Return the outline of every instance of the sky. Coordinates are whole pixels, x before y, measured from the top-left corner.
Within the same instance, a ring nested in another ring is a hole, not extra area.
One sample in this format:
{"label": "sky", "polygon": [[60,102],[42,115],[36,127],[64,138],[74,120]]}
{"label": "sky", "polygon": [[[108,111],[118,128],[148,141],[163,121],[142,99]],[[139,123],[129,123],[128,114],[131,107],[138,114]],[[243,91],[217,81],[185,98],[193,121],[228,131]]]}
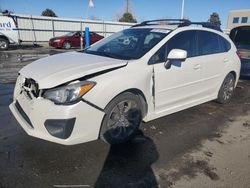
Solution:
{"label": "sky", "polygon": [[[59,17],[72,18],[86,18],[87,14],[87,10],[88,0],[0,0],[0,9],[4,10],[7,9],[17,14],[40,15],[42,11],[48,8],[52,9]],[[219,13],[220,18],[222,22],[222,28],[226,28],[229,10],[250,9],[250,0],[185,0],[184,16],[188,18],[192,21],[207,21],[212,13],[215,12]],[[181,14],[181,8],[182,0],[130,0],[130,11],[135,15],[136,19],[140,22],[145,20],[165,18],[180,18]],[[118,16],[122,14],[125,10],[126,0],[93,0],[95,7],[88,10],[88,18],[93,18],[93,17],[104,20],[116,21]]]}

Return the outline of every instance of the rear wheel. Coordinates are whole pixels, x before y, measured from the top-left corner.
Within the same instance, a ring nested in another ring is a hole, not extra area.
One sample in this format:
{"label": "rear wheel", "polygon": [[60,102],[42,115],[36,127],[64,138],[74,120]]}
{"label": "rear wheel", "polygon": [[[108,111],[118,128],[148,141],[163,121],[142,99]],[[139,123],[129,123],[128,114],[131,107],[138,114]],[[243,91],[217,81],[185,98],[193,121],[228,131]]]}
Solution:
{"label": "rear wheel", "polygon": [[9,46],[9,41],[3,38],[0,38],[0,50],[7,50]]}
{"label": "rear wheel", "polygon": [[128,92],[127,92],[118,96],[109,103],[105,109],[106,114],[104,118],[102,123],[100,135],[101,139],[110,144],[116,144],[123,143],[133,138],[139,127],[142,119],[142,108],[143,108],[139,97],[138,96]]}
{"label": "rear wheel", "polygon": [[224,80],[219,91],[218,97],[216,101],[222,104],[224,104],[230,102],[231,99],[233,95],[235,86],[235,78],[233,74],[231,73],[229,73]]}
{"label": "rear wheel", "polygon": [[63,48],[66,49],[70,49],[71,47],[71,43],[69,41],[65,41],[63,44]]}

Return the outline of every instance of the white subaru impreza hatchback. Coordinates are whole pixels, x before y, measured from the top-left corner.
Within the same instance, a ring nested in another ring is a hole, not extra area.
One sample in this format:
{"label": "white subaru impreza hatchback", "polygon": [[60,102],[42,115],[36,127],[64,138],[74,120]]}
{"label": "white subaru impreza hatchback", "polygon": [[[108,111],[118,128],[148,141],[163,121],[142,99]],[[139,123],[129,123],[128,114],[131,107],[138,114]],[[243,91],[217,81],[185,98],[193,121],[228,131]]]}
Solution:
{"label": "white subaru impreza hatchback", "polygon": [[16,84],[14,94],[14,100],[10,107],[13,114],[22,127],[29,135],[64,145],[71,145],[91,141],[99,138],[111,144],[124,142],[132,138],[139,127],[141,121],[148,121],[215,99],[221,103],[227,103],[231,98],[239,77],[240,65],[240,60],[236,53],[236,49],[230,38],[207,23],[193,23],[183,20],[155,20],[145,22],[117,33],[80,52],[71,52],[47,57],[36,61],[21,69]]}

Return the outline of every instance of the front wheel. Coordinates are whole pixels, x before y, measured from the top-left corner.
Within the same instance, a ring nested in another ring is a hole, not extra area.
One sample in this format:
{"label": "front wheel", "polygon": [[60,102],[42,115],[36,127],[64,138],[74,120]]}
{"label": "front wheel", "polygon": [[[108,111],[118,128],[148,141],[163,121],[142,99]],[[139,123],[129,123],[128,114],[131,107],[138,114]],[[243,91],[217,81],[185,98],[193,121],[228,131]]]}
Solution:
{"label": "front wheel", "polygon": [[0,38],[0,50],[7,50],[9,46],[9,41],[3,38]]}
{"label": "front wheel", "polygon": [[229,73],[224,80],[219,91],[218,97],[216,101],[219,103],[224,104],[230,102],[231,99],[233,95],[235,86],[235,78],[233,74],[231,73]]}
{"label": "front wheel", "polygon": [[102,140],[110,144],[116,144],[123,143],[131,139],[135,134],[139,128],[142,118],[142,104],[139,97],[138,96],[128,92],[127,92],[118,96],[109,103],[105,109],[106,114],[104,118],[101,126],[100,137]]}

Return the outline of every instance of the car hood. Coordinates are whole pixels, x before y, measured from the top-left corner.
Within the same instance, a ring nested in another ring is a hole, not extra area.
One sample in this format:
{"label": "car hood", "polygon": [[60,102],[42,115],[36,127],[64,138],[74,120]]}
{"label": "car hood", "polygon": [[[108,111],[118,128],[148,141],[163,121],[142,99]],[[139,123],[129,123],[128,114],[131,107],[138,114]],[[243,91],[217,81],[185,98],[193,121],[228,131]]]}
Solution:
{"label": "car hood", "polygon": [[39,85],[39,89],[43,89],[50,88],[63,84],[88,75],[102,71],[121,67],[127,65],[127,60],[119,60],[111,58],[78,52],[68,52],[70,53],[65,53],[51,56],[37,60],[21,69],[19,73],[26,78],[30,78],[36,81]]}

